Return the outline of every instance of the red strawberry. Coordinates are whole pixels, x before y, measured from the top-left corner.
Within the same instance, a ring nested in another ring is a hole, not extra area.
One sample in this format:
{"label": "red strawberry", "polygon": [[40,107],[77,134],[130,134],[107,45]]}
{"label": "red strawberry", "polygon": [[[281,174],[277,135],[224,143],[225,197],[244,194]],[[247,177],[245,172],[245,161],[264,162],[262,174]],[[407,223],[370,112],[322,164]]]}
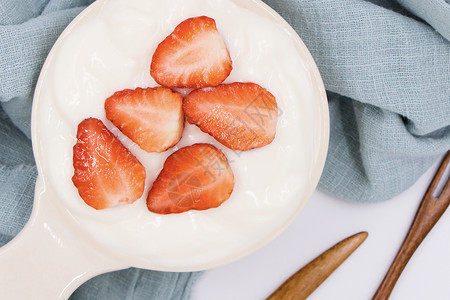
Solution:
{"label": "red strawberry", "polygon": [[245,151],[253,148],[262,147],[272,142],[275,136],[277,123],[277,118],[278,112],[276,99],[272,94],[258,85],[253,83],[234,83],[220,85],[214,88],[208,88],[192,91],[185,99],[183,103],[183,108],[187,121],[192,124],[196,124],[203,131],[209,134],[221,143],[231,149]]}
{"label": "red strawberry", "polygon": [[150,211],[161,214],[179,213],[187,211],[192,209],[197,210],[204,210],[217,207],[230,197],[234,186],[234,176],[225,156],[220,150],[209,144],[194,144],[194,145],[182,148],[170,155],[165,162],[162,170],[154,183],[147,197],[147,206]]}
{"label": "red strawberry", "polygon": [[162,152],[175,145],[181,138],[184,125],[184,117],[182,109],[182,96],[178,93],[174,92],[167,88],[157,87],[155,88],[138,88],[134,90],[125,90],[117,92],[105,101],[105,105],[106,117],[127,136],[144,150],[148,152]]}
{"label": "red strawberry", "polygon": [[199,88],[218,85],[226,79],[232,70],[232,62],[229,53],[223,40],[217,29],[215,21],[208,17],[202,16],[188,19],[179,24],[172,33],[163,40],[158,46],[153,56],[150,71],[151,76],[160,84],[167,87],[190,88]]}
{"label": "red strawberry", "polygon": [[73,163],[75,171],[72,180],[81,197],[87,204],[96,209],[101,209],[132,203],[142,196],[144,190],[146,171],[137,158],[130,153],[104,125],[100,120],[93,118],[89,118],[81,122],[78,127],[77,138],[77,142],[73,148]]}

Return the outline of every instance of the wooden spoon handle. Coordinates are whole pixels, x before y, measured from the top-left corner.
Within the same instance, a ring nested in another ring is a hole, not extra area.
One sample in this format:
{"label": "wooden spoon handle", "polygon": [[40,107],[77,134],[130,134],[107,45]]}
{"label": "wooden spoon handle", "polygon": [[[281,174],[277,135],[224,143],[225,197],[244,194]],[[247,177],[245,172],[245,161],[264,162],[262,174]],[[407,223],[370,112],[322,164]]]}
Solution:
{"label": "wooden spoon handle", "polygon": [[344,261],[358,248],[368,235],[368,232],[360,232],[338,243],[305,266],[293,275],[284,283],[271,295],[268,298],[268,300],[275,300],[284,299],[282,300],[294,299],[298,300],[305,299]]}
{"label": "wooden spoon handle", "polygon": [[375,294],[372,300],[383,300],[388,299],[400,275],[411,257],[420,244],[439,219],[450,204],[450,186],[448,178],[440,195],[434,195],[449,163],[450,157],[450,151],[448,151],[443,161],[422,200],[417,213],[409,231],[391,266]]}

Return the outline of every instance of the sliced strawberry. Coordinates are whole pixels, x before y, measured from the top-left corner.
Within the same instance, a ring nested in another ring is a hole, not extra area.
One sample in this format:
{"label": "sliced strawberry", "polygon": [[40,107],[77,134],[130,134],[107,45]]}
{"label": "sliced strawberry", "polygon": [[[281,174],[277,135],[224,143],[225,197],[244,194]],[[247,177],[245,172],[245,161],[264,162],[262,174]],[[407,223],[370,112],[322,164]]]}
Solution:
{"label": "sliced strawberry", "polygon": [[226,46],[220,34],[217,29],[215,21],[208,17],[202,16],[188,19],[179,24],[172,33],[163,40],[158,46],[153,56],[150,71],[151,76],[160,84],[167,87],[190,88],[199,88],[218,85],[226,79],[232,70],[232,62]]}
{"label": "sliced strawberry", "polygon": [[256,84],[252,83],[233,83],[220,85],[214,88],[208,88],[192,91],[185,99],[183,103],[183,108],[187,121],[192,124],[196,124],[203,131],[209,134],[221,143],[231,149],[244,151],[264,146],[271,143],[275,137],[278,112],[276,99],[270,92]]}
{"label": "sliced strawberry", "polygon": [[75,171],[72,180],[82,199],[89,205],[97,210],[132,203],[142,196],[144,190],[145,180],[145,170],[141,163],[115,137],[104,125],[100,120],[93,118],[89,118],[81,122],[78,127],[77,138],[77,142],[73,148],[73,163]]}
{"label": "sliced strawberry", "polygon": [[139,88],[132,90],[127,89],[117,92],[106,100],[105,105],[106,117],[127,136],[144,150],[148,152],[162,152],[175,145],[181,138],[184,125],[184,115],[182,109],[182,96],[178,93],[174,92],[167,88],[158,87],[145,89]]}
{"label": "sliced strawberry", "polygon": [[225,156],[220,150],[209,144],[194,144],[194,145],[182,148],[170,155],[165,162],[162,170],[154,183],[147,197],[147,206],[150,211],[160,214],[181,213],[192,209],[197,210],[204,210],[217,207],[230,197],[234,186],[234,176]]}

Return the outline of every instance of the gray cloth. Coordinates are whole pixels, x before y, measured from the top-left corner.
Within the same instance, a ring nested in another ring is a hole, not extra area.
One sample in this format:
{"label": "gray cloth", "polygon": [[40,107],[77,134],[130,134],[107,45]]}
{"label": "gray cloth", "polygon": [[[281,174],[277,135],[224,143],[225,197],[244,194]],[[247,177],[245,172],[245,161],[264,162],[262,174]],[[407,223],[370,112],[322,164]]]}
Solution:
{"label": "gray cloth", "polygon": [[318,187],[342,198],[361,202],[388,200],[411,186],[436,159],[450,148],[450,43],[448,39],[450,35],[450,5],[442,0],[365,1],[359,0],[321,0],[311,1],[289,0],[265,0],[293,26],[310,50],[318,66],[328,92],[331,123],[330,147],[324,171]]}
{"label": "gray cloth", "polygon": [[[330,0],[264,0],[291,24],[308,46],[322,74],[329,98],[331,125],[330,147],[325,169],[318,187],[344,199],[365,202],[389,199],[409,187],[440,155],[450,148],[450,10],[448,0],[400,0],[396,1]],[[41,67],[48,52],[62,30],[91,0],[0,0],[0,245],[4,244],[19,232],[28,218],[31,210],[36,173],[30,141],[30,116],[33,91]],[[80,287],[73,295],[73,299],[184,299],[189,297],[191,287],[199,273],[167,273],[130,269],[98,276]]]}

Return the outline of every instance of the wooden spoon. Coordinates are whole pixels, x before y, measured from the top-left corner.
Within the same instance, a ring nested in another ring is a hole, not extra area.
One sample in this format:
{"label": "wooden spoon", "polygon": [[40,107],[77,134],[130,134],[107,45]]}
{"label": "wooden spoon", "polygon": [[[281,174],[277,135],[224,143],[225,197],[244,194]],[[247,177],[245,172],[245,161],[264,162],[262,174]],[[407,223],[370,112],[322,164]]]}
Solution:
{"label": "wooden spoon", "polygon": [[372,300],[383,300],[388,299],[401,273],[411,257],[420,244],[439,219],[450,204],[450,186],[448,178],[440,195],[435,195],[440,182],[450,161],[450,152],[449,150],[424,196],[412,225],[404,241],[391,266],[374,296]]}
{"label": "wooden spoon", "polygon": [[335,270],[361,245],[368,235],[368,232],[361,232],[349,237],[335,245],[305,266],[292,276],[284,283],[271,295],[266,299],[271,300],[288,300],[292,299],[299,300],[305,299]]}

